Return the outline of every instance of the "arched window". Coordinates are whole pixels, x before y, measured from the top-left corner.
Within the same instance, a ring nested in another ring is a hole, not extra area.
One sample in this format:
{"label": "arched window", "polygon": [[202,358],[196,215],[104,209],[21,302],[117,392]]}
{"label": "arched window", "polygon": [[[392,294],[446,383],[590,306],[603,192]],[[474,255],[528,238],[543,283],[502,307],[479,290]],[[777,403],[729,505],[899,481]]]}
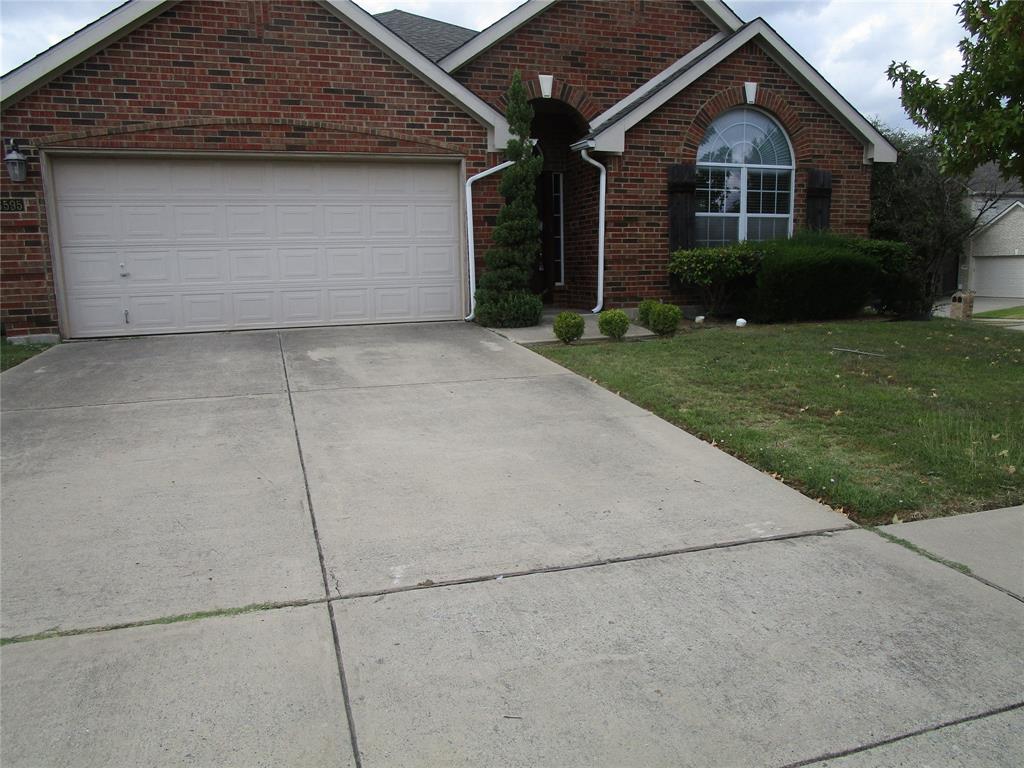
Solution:
{"label": "arched window", "polygon": [[788,237],[792,230],[793,184],[793,154],[786,134],[774,120],[758,110],[747,108],[737,108],[721,115],[710,125],[698,149],[696,203],[696,242],[698,246],[717,245],[746,240],[761,241]]}

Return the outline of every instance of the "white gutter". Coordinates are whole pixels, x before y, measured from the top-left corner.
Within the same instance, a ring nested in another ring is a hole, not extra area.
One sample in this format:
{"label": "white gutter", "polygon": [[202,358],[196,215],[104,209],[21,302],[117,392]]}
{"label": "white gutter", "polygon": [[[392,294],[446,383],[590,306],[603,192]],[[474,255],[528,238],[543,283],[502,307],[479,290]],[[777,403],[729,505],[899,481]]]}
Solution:
{"label": "white gutter", "polygon": [[465,317],[465,321],[473,321],[475,317],[475,308],[476,276],[472,192],[472,185],[478,180],[500,171],[514,164],[514,161],[509,160],[468,178],[465,184],[465,193],[467,224],[468,250],[468,266],[470,301],[470,314]]}
{"label": "white gutter", "polygon": [[[593,147],[593,142],[587,142],[585,146],[579,148],[582,159],[599,169],[600,174],[599,187],[598,254],[597,304],[591,311],[596,314],[603,308],[605,253],[605,210],[606,188],[606,167],[589,156],[587,150]],[[574,144],[573,148],[577,148]]]}

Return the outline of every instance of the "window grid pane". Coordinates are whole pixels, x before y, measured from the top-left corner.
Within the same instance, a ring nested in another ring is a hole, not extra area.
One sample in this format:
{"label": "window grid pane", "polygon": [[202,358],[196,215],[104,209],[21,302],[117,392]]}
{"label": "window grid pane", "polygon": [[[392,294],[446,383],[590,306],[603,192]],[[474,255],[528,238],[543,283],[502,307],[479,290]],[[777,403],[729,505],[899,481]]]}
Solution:
{"label": "window grid pane", "polygon": [[724,245],[737,242],[739,238],[739,216],[719,215],[709,215],[696,217],[696,243],[697,247]]}

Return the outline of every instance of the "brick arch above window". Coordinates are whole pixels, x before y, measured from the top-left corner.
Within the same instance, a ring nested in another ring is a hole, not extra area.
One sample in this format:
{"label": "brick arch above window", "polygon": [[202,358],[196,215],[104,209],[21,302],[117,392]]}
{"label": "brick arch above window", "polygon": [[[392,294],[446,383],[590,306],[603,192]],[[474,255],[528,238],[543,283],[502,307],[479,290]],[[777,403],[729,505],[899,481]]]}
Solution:
{"label": "brick arch above window", "polygon": [[735,108],[752,106],[762,109],[773,117],[787,133],[795,153],[794,162],[799,165],[802,158],[806,157],[806,143],[802,123],[796,111],[782,96],[768,88],[758,85],[754,104],[746,103],[744,87],[740,84],[718,92],[702,105],[688,127],[679,148],[679,156],[686,162],[695,162],[698,149],[711,123],[721,115]]}
{"label": "brick arch above window", "polygon": [[[600,106],[596,104],[584,87],[571,84],[555,76],[552,90],[551,99],[563,102],[576,110],[589,124],[601,111]],[[527,100],[543,99],[537,72],[523,74],[523,82],[527,95]],[[507,110],[506,95],[502,94],[496,106],[504,114]]]}

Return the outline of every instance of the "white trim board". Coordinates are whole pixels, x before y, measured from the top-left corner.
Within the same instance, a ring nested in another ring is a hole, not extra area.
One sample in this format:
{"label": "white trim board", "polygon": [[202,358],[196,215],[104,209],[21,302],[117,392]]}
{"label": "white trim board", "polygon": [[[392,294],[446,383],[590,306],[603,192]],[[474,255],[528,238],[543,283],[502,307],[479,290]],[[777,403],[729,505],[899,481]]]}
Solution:
{"label": "white trim board", "polygon": [[[620,112],[634,104],[635,108],[622,114],[618,119],[597,127],[589,137],[594,143],[594,150],[618,154],[625,152],[625,133],[639,123],[747,43],[756,40],[776,62],[813,95],[832,115],[865,144],[864,162],[896,162],[897,152],[881,133],[848,102],[796,51],[762,19],[758,18],[746,25],[703,58],[695,57],[693,51],[668,68],[682,74],[652,95],[648,96],[652,88],[644,86],[616,105]],[[664,72],[656,78],[663,82],[670,76]]]}
{"label": "white trim board", "polygon": [[[129,0],[125,4],[75,33],[1,78],[0,85],[4,108],[140,26],[175,4],[178,0]],[[344,20],[349,26],[426,83],[455,103],[488,129],[488,148],[492,150],[503,148],[509,137],[508,125],[503,115],[491,107],[441,68],[399,37],[351,0],[317,0],[325,9]]]}
{"label": "white trim board", "polygon": [[129,0],[122,5],[74,33],[0,78],[0,93],[2,97],[2,107],[6,108],[29,92],[51,80],[174,5],[179,0]]}
{"label": "white trim board", "polygon": [[[525,0],[527,1],[444,57],[438,64],[447,72],[453,72],[484,52],[555,4],[559,0]],[[744,22],[720,0],[693,0],[693,4],[705,13],[722,31],[731,32],[739,28]]]}

